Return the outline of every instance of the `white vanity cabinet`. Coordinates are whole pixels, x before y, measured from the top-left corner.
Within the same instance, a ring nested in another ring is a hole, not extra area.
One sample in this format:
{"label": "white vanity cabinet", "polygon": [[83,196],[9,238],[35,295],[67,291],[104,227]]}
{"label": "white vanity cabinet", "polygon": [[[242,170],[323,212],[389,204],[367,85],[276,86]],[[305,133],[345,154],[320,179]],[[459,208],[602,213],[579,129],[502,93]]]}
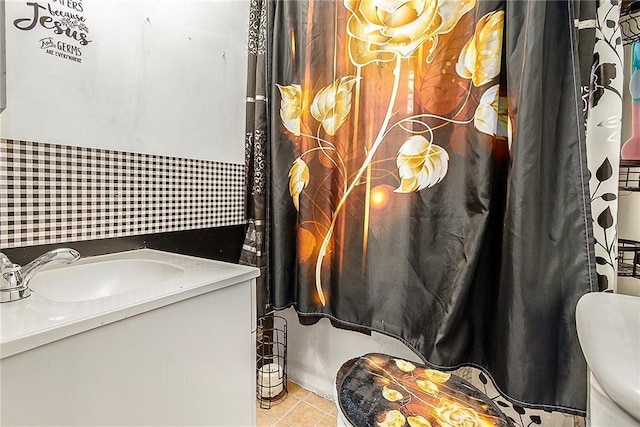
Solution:
{"label": "white vanity cabinet", "polygon": [[[159,289],[147,288],[82,302],[56,303],[35,293],[27,299],[1,305],[2,357],[0,361],[1,405],[0,425],[63,425],[67,426],[106,425],[171,425],[175,426],[198,425],[250,426],[255,424],[255,280],[258,269],[149,250],[141,250],[106,256],[102,261],[124,256],[157,260],[181,267],[185,273],[172,284],[164,283]],[[8,333],[10,325],[23,321],[33,326],[20,326],[18,333]]]}

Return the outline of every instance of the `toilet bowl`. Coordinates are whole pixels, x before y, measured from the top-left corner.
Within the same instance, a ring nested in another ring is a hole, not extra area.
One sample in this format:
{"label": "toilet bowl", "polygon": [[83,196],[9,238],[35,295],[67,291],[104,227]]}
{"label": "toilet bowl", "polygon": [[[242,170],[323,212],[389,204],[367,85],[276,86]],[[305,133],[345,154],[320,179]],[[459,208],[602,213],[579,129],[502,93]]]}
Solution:
{"label": "toilet bowl", "polygon": [[412,425],[449,425],[452,419],[459,421],[464,419],[479,424],[493,426],[510,426],[508,418],[491,399],[471,384],[453,374],[431,369],[427,366],[406,361],[389,355],[377,353],[370,353],[343,363],[337,374],[334,390],[334,396],[338,410],[337,425],[341,427],[356,427],[405,425],[405,421]]}
{"label": "toilet bowl", "polygon": [[631,415],[614,402],[606,393],[600,384],[594,376],[593,373],[589,373],[588,413],[587,416],[587,425],[591,427],[640,427],[640,421]]}
{"label": "toilet bowl", "polygon": [[589,386],[587,418],[591,427],[640,427],[640,315],[640,297],[600,292],[592,292],[581,297],[576,307],[576,322],[578,338],[589,369]]}

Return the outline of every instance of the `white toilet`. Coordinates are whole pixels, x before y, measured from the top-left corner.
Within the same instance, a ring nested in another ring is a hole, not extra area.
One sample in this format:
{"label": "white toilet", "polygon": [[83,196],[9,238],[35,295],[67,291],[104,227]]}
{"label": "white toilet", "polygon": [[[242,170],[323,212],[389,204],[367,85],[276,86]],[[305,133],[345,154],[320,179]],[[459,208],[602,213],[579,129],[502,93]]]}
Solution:
{"label": "white toilet", "polygon": [[592,427],[640,427],[640,297],[597,292],[584,295],[579,301],[576,308],[576,321],[579,340],[589,368],[589,383],[587,417],[588,425]]}
{"label": "white toilet", "polygon": [[640,420],[638,420],[625,411],[608,396],[591,372],[589,374],[589,384],[587,425],[593,427],[640,427]]}
{"label": "white toilet", "polygon": [[338,396],[338,385],[339,384],[335,383],[334,390],[334,402],[336,402],[337,412],[337,421],[336,426],[339,427],[355,427],[350,423],[349,423],[342,411],[342,410],[339,403]]}

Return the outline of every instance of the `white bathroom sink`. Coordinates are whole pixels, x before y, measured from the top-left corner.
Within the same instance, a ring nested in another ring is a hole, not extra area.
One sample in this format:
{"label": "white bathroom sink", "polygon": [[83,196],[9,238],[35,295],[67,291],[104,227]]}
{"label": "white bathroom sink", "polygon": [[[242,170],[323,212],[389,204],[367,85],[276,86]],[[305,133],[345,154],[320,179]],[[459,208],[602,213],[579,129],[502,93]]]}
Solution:
{"label": "white bathroom sink", "polygon": [[119,294],[135,290],[145,289],[174,278],[184,273],[183,269],[165,262],[143,259],[124,259],[95,261],[89,258],[68,266],[57,266],[38,272],[28,284],[32,291],[49,300],[57,302],[76,302],[87,301]]}
{"label": "white bathroom sink", "polygon": [[251,280],[259,275],[259,270],[251,267],[150,249],[135,250],[83,258],[69,265],[58,264],[46,266],[35,274],[28,285],[33,289],[30,297],[9,303],[0,304],[0,359],[4,358],[115,322],[223,289],[241,282]]}
{"label": "white bathroom sink", "polygon": [[589,368],[608,396],[617,404],[636,419],[640,419],[640,297],[629,296],[609,293],[590,293],[582,297],[577,304],[576,317],[579,340]]}

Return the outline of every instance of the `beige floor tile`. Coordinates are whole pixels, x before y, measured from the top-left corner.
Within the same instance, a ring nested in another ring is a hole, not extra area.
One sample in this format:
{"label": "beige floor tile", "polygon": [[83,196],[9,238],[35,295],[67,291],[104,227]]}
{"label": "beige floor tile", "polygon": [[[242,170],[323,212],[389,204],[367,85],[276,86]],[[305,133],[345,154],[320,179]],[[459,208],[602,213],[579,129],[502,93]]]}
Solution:
{"label": "beige floor tile", "polygon": [[337,405],[336,403],[333,408],[329,413],[329,414],[337,417],[338,412]]}
{"label": "beige floor tile", "polygon": [[306,398],[311,392],[310,391],[291,381],[287,381],[287,389],[289,393],[290,394],[299,398],[302,399]]}
{"label": "beige floor tile", "polygon": [[269,410],[263,409],[258,407],[256,411],[256,427],[270,427],[276,425],[278,421],[278,418],[271,414]]}
{"label": "beige floor tile", "polygon": [[293,408],[281,421],[283,421],[291,427],[312,427],[319,423],[325,415],[322,411],[304,402],[301,402]]}
{"label": "beige floor tile", "polygon": [[311,393],[303,400],[307,403],[327,413],[328,413],[335,407],[335,403],[332,401],[321,397],[313,393]]}
{"label": "beige floor tile", "polygon": [[300,402],[298,398],[289,394],[285,398],[280,401],[273,403],[270,409],[266,410],[262,409],[277,419],[281,419],[286,414]]}
{"label": "beige floor tile", "polygon": [[337,420],[335,416],[327,415],[315,426],[318,427],[336,427],[337,423]]}

